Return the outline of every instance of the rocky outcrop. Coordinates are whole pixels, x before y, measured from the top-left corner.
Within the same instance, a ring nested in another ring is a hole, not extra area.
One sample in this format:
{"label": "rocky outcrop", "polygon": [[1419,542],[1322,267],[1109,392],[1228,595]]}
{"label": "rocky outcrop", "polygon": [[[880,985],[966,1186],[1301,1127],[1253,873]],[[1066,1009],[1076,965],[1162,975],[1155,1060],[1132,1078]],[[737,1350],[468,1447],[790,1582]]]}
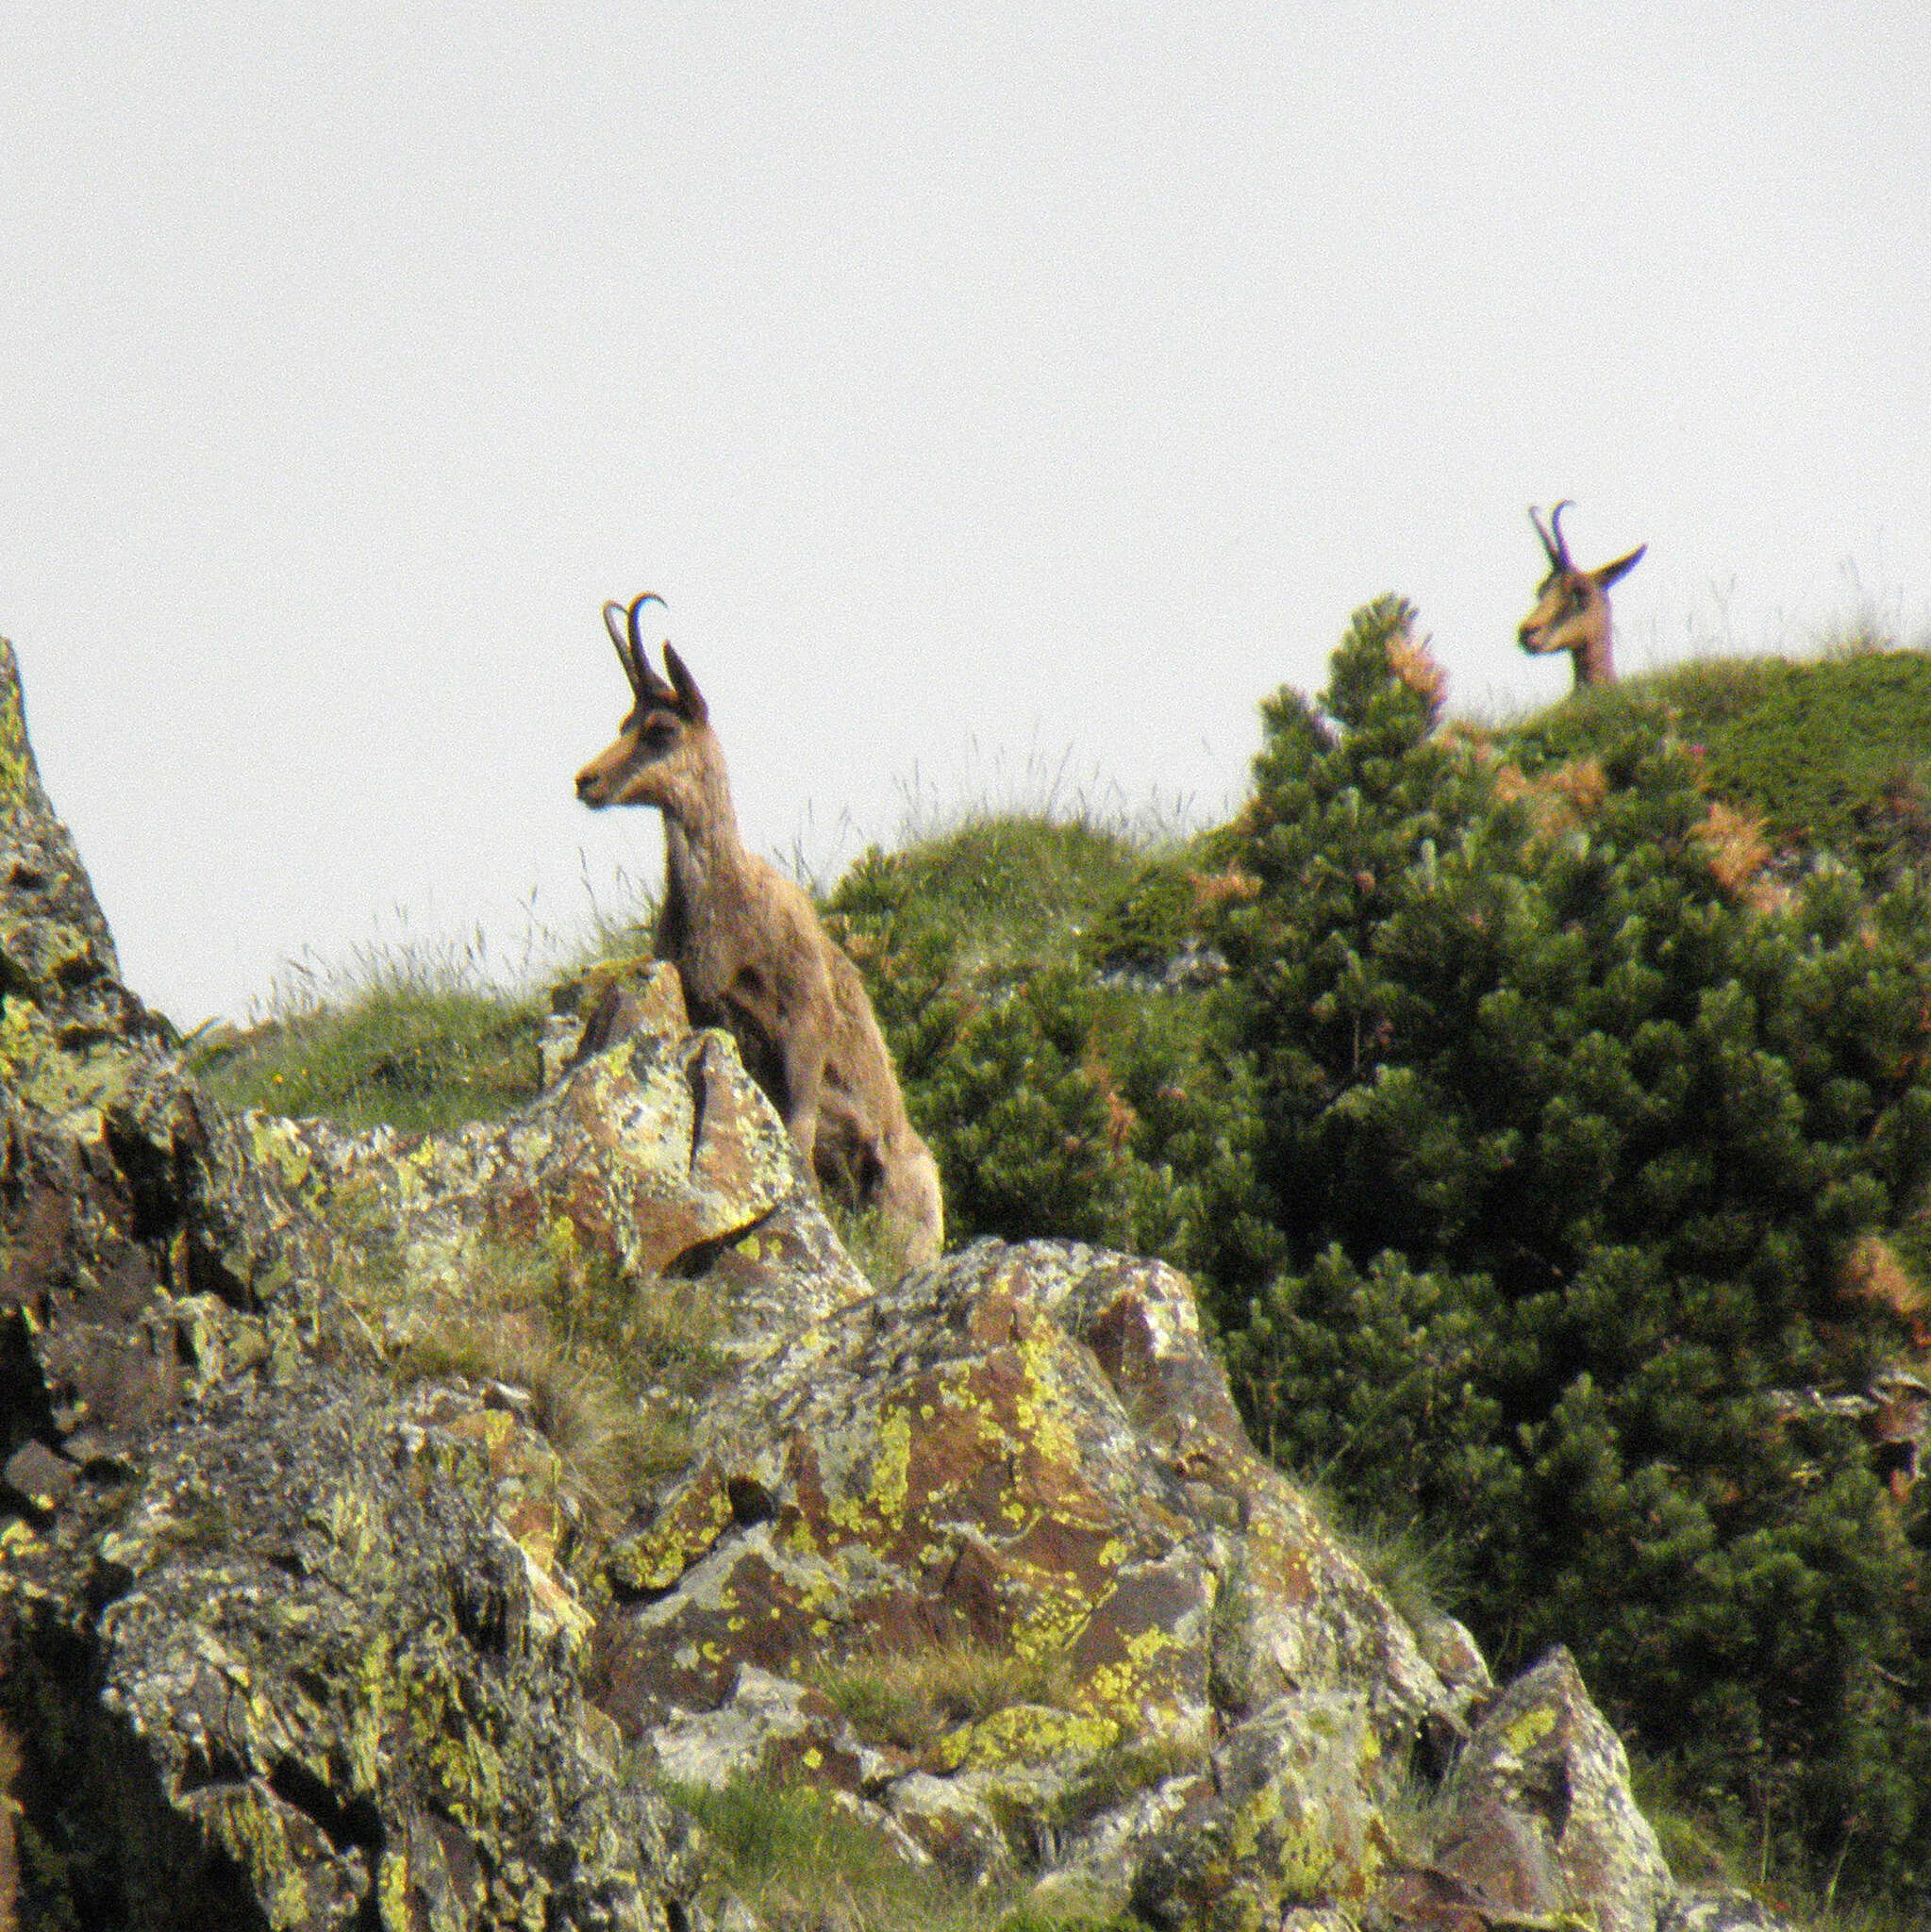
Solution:
{"label": "rocky outcrop", "polygon": [[591,1621],[555,1563],[562,1518],[555,1455],[514,1411],[457,1389],[399,1391],[343,1308],[334,1233],[305,1199],[283,1137],[259,1123],[224,1121],[181,1072],[168,1029],[121,986],[111,941],[68,837],[49,810],[27,741],[12,651],[0,647],[0,1769],[8,1773],[0,1923],[86,1927],[490,1926],[531,1924],[666,1928],[684,1924],[696,1872],[683,1823],[661,1799],[615,1774],[615,1729],[584,1697],[579,1658]]}
{"label": "rocky outcrop", "polygon": [[1431,1825],[1425,1861],[1399,1874],[1380,1905],[1390,1924],[1447,1931],[1487,1924],[1590,1923],[1601,1932],[1652,1932],[1676,1890],[1653,1830],[1633,1801],[1623,1746],[1591,1704],[1569,1654],[1558,1649],[1506,1689],[1491,1704],[1444,1784]]}
{"label": "rocky outcrop", "polygon": [[[1042,1860],[1054,1868],[1048,1897],[1117,1911],[1136,1887],[1197,1901],[1224,1840],[1250,1847],[1238,1884],[1276,1907],[1292,1896],[1363,1896],[1386,1853],[1373,1797],[1383,1766],[1459,1735],[1473,1685],[1444,1683],[1406,1625],[1295,1491],[1248,1445],[1184,1280],[1161,1265],[1058,1243],[982,1244],[813,1324],[708,1406],[703,1452],[648,1523],[613,1544],[606,1564],[614,1601],[598,1627],[592,1668],[597,1699],[647,1752],[693,1771],[690,1740],[718,1712],[718,1772],[742,1770],[741,1711],[748,1674],[807,1678],[860,1710],[894,1679],[944,1678],[976,1657],[1018,1660],[1031,1682],[1004,1685],[983,1711],[961,1694],[926,1740],[877,1730],[869,1758],[826,1726],[816,1740],[825,1766],[950,1864],[981,1872]],[[1126,1765],[1169,1773],[1172,1817],[1108,1818],[1140,1794],[1103,1789]],[[1141,1879],[1140,1867],[1157,1857],[1171,1880]]]}
{"label": "rocky outcrop", "polygon": [[[1739,1902],[1679,1896],[1628,1790],[1620,1748],[1561,1655],[1497,1694],[1472,1638],[1450,1619],[1407,1624],[1314,1508],[1248,1443],[1185,1280],[1159,1264],[1061,1243],[980,1244],[880,1289],[858,1274],[817,1208],[782,1126],[721,1036],[689,1028],[674,974],[644,963],[595,973],[545,1042],[547,1086],[513,1118],[434,1137],[221,1113],[183,1072],[170,1031],[122,987],[106,924],[32,768],[10,651],[0,645],[0,1924],[156,1927],[741,1927],[674,1793],[754,1780],[810,1780],[911,1861],[1028,1902],[1036,1922],[1132,1915],[1152,1927],[1592,1925],[1600,1932],[1748,1924]],[[1421,1841],[1392,1799],[1404,1774],[1449,1768]],[[650,1425],[650,1455],[597,1458],[606,1436]],[[594,1370],[603,1421],[570,1420]]]}

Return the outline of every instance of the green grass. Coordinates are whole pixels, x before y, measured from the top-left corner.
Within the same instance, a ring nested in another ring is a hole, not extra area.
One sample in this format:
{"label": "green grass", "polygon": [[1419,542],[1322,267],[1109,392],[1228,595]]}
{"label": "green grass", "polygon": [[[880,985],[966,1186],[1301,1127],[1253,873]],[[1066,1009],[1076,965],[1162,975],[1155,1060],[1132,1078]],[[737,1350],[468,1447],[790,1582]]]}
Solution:
{"label": "green grass", "polygon": [[723,1316],[701,1285],[671,1277],[634,1284],[607,1262],[533,1241],[492,1241],[479,1245],[457,1278],[412,1279],[404,1261],[367,1223],[344,1214],[339,1222],[345,1241],[334,1282],[339,1304],[399,1385],[455,1378],[501,1382],[529,1392],[533,1420],[561,1459],[564,1482],[594,1534],[614,1529],[650,1491],[687,1467],[694,1449],[691,1422],[723,1366],[713,1345]]}
{"label": "green grass", "polygon": [[1763,818],[1773,839],[1782,845],[1821,847],[1883,879],[1931,859],[1931,652],[1880,647],[1867,639],[1856,647],[1808,661],[1777,657],[1701,659],[1576,694],[1545,711],[1492,733],[1497,745],[1511,755],[1564,759],[1606,749],[1633,728],[1675,738],[1700,761],[1711,795]]}
{"label": "green grass", "polygon": [[538,1041],[544,1010],[537,999],[490,988],[461,963],[414,953],[363,950],[348,968],[281,990],[270,1019],[243,1032],[214,1035],[190,1050],[189,1065],[219,1102],[233,1108],[257,1108],[282,1115],[325,1117],[352,1129],[385,1124],[406,1131],[444,1131],[474,1120],[501,1117],[534,1095],[539,1083]]}
{"label": "green grass", "polygon": [[695,1816],[708,1841],[709,1907],[714,1914],[722,1896],[736,1895],[767,1925],[838,1926],[841,1932],[998,1932],[1013,1900],[1009,1889],[963,1887],[931,1867],[912,1865],[873,1826],[812,1787],[743,1780],[717,1791],[698,1787],[671,1787],[666,1794]]}
{"label": "green grass", "polygon": [[669,1786],[665,1794],[695,1816],[707,1838],[709,1877],[704,1903],[714,1916],[724,1896],[737,1896],[771,1927],[836,1927],[841,1932],[1148,1932],[1140,1921],[1125,1915],[1106,1922],[1044,1914],[1024,1903],[1025,1880],[969,1886],[948,1877],[935,1866],[912,1864],[878,1831],[830,1795],[809,1786],[745,1779],[717,1790],[687,1786]]}
{"label": "green grass", "polygon": [[1082,820],[1054,822],[1007,814],[958,826],[927,841],[887,854],[874,846],[859,858],[825,901],[835,936],[862,952],[868,940],[901,951],[941,954],[963,979],[984,979],[1021,966],[1071,963],[1079,958],[1087,930],[1112,908],[1140,875],[1148,856],[1125,832]]}

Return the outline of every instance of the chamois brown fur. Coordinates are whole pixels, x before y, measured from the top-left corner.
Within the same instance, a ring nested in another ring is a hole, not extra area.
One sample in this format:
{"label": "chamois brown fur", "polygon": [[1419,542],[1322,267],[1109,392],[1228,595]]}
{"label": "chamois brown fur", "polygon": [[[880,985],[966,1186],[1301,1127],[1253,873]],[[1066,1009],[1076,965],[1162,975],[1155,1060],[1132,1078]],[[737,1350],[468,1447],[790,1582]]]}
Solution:
{"label": "chamois brown fur", "polygon": [[1551,567],[1539,589],[1537,604],[1519,627],[1519,643],[1534,656],[1567,651],[1572,657],[1574,689],[1614,683],[1610,605],[1607,592],[1645,554],[1646,545],[1590,572],[1573,565],[1561,528],[1561,511],[1571,506],[1566,502],[1556,505],[1546,530],[1534,508],[1529,512]]}
{"label": "chamois brown fur", "polygon": [[701,692],[672,645],[662,645],[669,681],[652,669],[640,641],[641,596],[627,608],[608,604],[604,616],[636,700],[613,742],[576,774],[575,792],[591,808],[651,806],[661,813],[666,838],[667,884],[656,935],[658,955],[676,964],[693,1020],[729,1029],[746,1067],[781,1112],[801,1156],[821,1185],[861,1208],[875,1208],[912,1266],[933,1261],[942,1246],[942,1200],[936,1162],[907,1116],[892,1060],[857,969],[824,931],[807,893],[741,843],[723,755]]}

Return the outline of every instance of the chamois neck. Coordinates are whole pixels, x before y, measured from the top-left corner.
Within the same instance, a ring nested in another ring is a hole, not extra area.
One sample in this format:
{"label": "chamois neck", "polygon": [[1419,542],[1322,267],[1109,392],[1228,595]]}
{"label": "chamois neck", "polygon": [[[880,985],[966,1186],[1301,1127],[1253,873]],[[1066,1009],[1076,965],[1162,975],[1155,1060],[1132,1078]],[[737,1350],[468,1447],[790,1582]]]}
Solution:
{"label": "chamois neck", "polygon": [[746,857],[736,821],[727,778],[721,759],[711,759],[676,788],[675,795],[659,805],[665,825],[667,862],[673,883],[697,894],[715,892],[720,883],[742,873]]}
{"label": "chamois neck", "polygon": [[1607,686],[1614,682],[1610,627],[1606,622],[1599,635],[1592,635],[1572,652],[1575,689],[1590,686]]}

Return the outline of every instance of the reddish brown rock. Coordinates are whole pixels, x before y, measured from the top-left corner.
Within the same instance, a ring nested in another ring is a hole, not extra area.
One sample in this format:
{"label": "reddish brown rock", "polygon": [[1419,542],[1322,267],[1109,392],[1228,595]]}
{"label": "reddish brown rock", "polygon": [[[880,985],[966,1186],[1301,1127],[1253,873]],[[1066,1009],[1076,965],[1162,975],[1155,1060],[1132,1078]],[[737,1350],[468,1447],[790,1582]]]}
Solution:
{"label": "reddish brown rock", "polygon": [[1462,1928],[1508,1923],[1587,1923],[1604,1932],[1653,1932],[1676,1890],[1653,1829],[1634,1803],[1623,1747],[1593,1706],[1568,1653],[1558,1649],[1503,1690],[1489,1708],[1444,1786],[1430,1857],[1423,1868],[1406,1874],[1382,1903],[1387,1923],[1423,1932],[1462,1932]]}

